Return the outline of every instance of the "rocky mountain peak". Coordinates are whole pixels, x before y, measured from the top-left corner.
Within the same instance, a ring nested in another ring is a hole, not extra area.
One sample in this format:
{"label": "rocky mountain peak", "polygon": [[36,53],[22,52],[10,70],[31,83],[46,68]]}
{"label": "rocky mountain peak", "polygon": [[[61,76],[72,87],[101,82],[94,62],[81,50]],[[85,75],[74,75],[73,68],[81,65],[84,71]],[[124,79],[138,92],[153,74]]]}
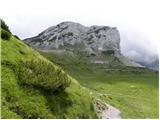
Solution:
{"label": "rocky mountain peak", "polygon": [[63,22],[55,26],[53,26],[44,31],[37,36],[32,38],[26,39],[25,41],[35,47],[41,49],[65,49],[65,45],[69,45],[73,46],[78,43],[84,44],[85,47],[91,51],[100,50],[108,50],[112,49],[119,53],[120,49],[120,38],[118,30],[115,27],[113,28],[106,26],[96,26],[86,27],[78,23],[70,22]]}
{"label": "rocky mountain peak", "polygon": [[76,32],[85,32],[86,31],[88,27],[82,26],[81,24],[73,22],[67,21],[65,22],[60,23],[55,26],[53,26],[47,29],[46,32],[49,32],[54,31],[59,29],[60,30],[65,30],[65,29]]}
{"label": "rocky mountain peak", "polygon": [[78,49],[79,51],[83,53],[87,56],[93,57],[94,58],[90,60],[93,61],[101,61],[101,63],[106,63],[106,59],[107,58],[103,57],[103,61],[101,56],[104,56],[104,54],[111,55],[116,57],[120,59],[123,58],[120,51],[120,36],[119,32],[116,27],[102,26],[98,26],[94,25],[90,27],[87,27],[75,22],[66,21],[59,24],[55,26],[53,26],[40,33],[40,34],[36,36],[31,38],[25,39],[25,42],[31,45],[31,46],[40,50],[55,50],[70,51],[74,51]]}

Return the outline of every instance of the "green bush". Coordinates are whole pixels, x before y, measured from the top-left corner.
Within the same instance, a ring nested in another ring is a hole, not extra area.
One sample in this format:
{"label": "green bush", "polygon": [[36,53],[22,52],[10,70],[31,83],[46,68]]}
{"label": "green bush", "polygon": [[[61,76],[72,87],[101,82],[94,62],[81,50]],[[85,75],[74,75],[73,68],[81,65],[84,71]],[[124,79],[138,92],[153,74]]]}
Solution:
{"label": "green bush", "polygon": [[1,38],[5,40],[9,40],[11,37],[11,33],[8,32],[2,29],[1,30]]}
{"label": "green bush", "polygon": [[16,38],[18,39],[16,40],[22,40],[16,35],[13,36]]}
{"label": "green bush", "polygon": [[70,80],[67,75],[59,68],[55,68],[52,63],[48,63],[44,61],[40,60],[30,60],[28,61],[21,61],[18,66],[19,66],[18,71],[17,69],[18,77],[18,78],[21,84],[30,85],[36,88],[38,88],[52,92],[57,91],[62,91],[67,87],[70,85]]}
{"label": "green bush", "polygon": [[1,23],[1,28],[6,31],[10,33],[11,33],[8,26],[7,25],[2,19],[0,19]]}

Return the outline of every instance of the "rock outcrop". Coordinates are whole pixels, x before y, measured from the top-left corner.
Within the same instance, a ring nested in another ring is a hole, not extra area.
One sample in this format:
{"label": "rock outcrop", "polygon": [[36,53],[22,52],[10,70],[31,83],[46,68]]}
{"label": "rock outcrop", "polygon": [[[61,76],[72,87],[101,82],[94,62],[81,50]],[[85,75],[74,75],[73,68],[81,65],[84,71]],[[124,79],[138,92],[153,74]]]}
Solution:
{"label": "rock outcrop", "polygon": [[56,50],[69,51],[73,51],[77,50],[89,57],[90,57],[92,63],[101,63],[99,64],[108,63],[112,60],[107,59],[109,56],[113,58],[112,61],[116,58],[117,59],[123,63],[129,66],[141,66],[138,64],[134,63],[134,62],[127,59],[123,56],[121,55],[120,48],[120,36],[119,32],[116,27],[102,26],[96,26],[86,27],[78,23],[70,22],[63,22],[55,26],[53,26],[44,31],[38,35],[32,38],[25,39],[25,42],[31,45],[31,46],[40,50]]}

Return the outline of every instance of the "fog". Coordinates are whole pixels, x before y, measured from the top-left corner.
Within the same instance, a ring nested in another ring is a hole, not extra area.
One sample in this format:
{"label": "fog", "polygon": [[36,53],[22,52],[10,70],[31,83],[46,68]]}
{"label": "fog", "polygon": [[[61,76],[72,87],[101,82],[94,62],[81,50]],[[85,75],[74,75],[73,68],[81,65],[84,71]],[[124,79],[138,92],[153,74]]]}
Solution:
{"label": "fog", "polygon": [[1,1],[0,14],[2,19],[6,21],[9,26],[12,33],[18,35],[22,39],[35,36],[47,28],[55,25],[61,22],[66,21],[70,21],[77,22],[81,24],[86,26],[97,25],[104,25],[113,27],[117,27],[120,33],[121,41],[121,51],[124,55],[129,57],[134,60],[144,61],[149,62],[153,61],[158,55],[159,42],[160,38],[159,31],[160,25],[159,20],[160,22],[159,15],[160,7],[158,6],[159,0],[120,0],[122,1],[116,0],[13,0],[7,0]]}

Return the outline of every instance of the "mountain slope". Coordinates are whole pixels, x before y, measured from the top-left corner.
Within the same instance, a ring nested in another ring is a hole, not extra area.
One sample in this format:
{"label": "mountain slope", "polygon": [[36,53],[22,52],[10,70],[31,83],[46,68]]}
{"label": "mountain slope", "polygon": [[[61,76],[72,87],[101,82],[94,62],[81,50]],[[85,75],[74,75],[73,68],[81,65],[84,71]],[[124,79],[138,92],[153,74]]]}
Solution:
{"label": "mountain slope", "polygon": [[2,87],[1,91],[2,95],[2,108],[1,112],[2,118],[98,118],[93,108],[92,103],[92,97],[86,89],[83,89],[79,83],[67,74],[60,68],[49,61],[33,49],[28,46],[21,41],[16,39],[15,37],[11,36],[10,40],[1,39],[2,57],[1,61],[2,63],[1,67],[2,77],[1,85]]}
{"label": "mountain slope", "polygon": [[116,27],[102,26],[96,26],[86,27],[78,23],[70,22],[63,22],[55,26],[49,28],[42,32],[38,35],[32,38],[25,39],[24,41],[33,47],[43,51],[52,50],[60,52],[69,52],[73,54],[77,51],[84,55],[85,56],[87,56],[91,63],[110,64],[114,59],[118,59],[119,60],[118,64],[129,66],[135,66],[142,67],[142,66],[130,60],[129,60],[122,55],[120,49],[120,36],[119,32]]}
{"label": "mountain slope", "polygon": [[144,66],[145,66],[150,69],[152,69],[158,71],[159,71],[159,59],[157,55],[155,59],[154,57],[153,61],[152,58],[149,62],[143,61],[137,61],[137,63],[139,63]]}

